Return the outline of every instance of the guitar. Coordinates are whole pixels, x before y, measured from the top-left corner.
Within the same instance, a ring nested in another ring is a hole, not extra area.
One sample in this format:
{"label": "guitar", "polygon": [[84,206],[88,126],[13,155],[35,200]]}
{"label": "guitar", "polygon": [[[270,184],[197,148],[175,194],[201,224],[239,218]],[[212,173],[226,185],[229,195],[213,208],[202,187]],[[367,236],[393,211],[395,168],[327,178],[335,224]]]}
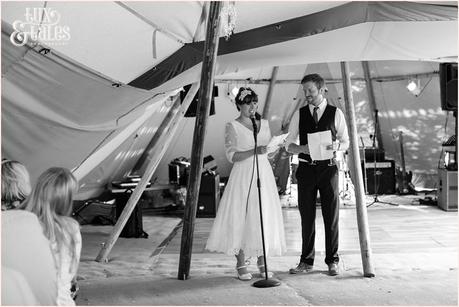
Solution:
{"label": "guitar", "polygon": [[401,169],[398,167],[396,170],[397,186],[397,190],[399,194],[416,194],[416,191],[413,184],[411,183],[412,177],[412,173],[411,171],[407,173],[405,163],[404,151],[403,142],[403,132],[399,131],[400,152],[401,154]]}

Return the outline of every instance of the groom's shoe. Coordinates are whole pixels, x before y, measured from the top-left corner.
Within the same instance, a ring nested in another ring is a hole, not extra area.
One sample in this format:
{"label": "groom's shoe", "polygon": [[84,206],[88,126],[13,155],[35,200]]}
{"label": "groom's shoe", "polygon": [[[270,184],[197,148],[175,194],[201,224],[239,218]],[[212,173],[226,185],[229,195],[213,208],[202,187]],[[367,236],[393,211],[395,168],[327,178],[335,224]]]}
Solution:
{"label": "groom's shoe", "polygon": [[307,273],[312,271],[313,269],[313,265],[310,265],[304,262],[300,262],[295,268],[291,268],[289,271],[290,274]]}
{"label": "groom's shoe", "polygon": [[332,263],[328,264],[328,272],[330,276],[334,276],[339,275],[339,268],[338,263]]}

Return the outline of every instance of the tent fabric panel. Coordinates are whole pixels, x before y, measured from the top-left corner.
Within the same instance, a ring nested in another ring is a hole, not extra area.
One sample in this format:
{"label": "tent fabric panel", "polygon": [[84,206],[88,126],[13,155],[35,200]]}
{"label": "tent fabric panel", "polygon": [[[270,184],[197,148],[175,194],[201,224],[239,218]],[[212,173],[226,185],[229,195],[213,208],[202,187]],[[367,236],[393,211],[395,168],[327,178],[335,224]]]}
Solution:
{"label": "tent fabric panel", "polygon": [[401,166],[400,145],[398,138],[399,131],[403,131],[404,150],[406,169],[416,174],[436,174],[438,170],[438,163],[441,158],[442,148],[441,143],[454,133],[454,125],[445,131],[446,112],[442,110],[439,95],[439,78],[437,74],[429,78],[423,78],[419,81],[423,87],[422,98],[416,97],[406,89],[407,80],[379,83],[374,87],[376,100],[378,105],[380,124],[386,156],[397,161]]}
{"label": "tent fabric panel", "polygon": [[106,137],[107,132],[101,132],[81,133],[78,131],[57,126],[51,125],[43,121],[37,120],[17,110],[14,105],[14,102],[2,97],[2,157],[17,160],[25,164],[29,172],[33,183],[43,171],[52,166],[61,166],[71,169]]}
{"label": "tent fabric panel", "polygon": [[132,170],[143,153],[148,144],[172,105],[166,102],[157,107],[157,110],[135,131],[124,140],[122,144],[113,149],[111,154],[98,165],[88,173],[85,177],[79,181],[83,183],[80,189],[77,197],[80,199],[86,199],[91,197],[95,197],[103,191],[110,182],[117,180],[121,180],[131,173]]}
{"label": "tent fabric panel", "polygon": [[451,2],[448,4],[442,4],[424,3],[420,2],[416,3],[412,2],[394,1],[377,1],[369,3],[373,6],[373,10],[369,10],[369,21],[390,21],[388,20],[397,21],[429,21],[452,20],[457,20],[457,2]]}
{"label": "tent fabric panel", "polygon": [[[308,37],[320,36],[331,32],[361,24],[369,24],[383,22],[400,22],[418,20],[422,21],[449,20],[457,21],[457,8],[445,6],[434,6],[429,4],[405,3],[401,5],[396,5],[391,2],[381,5],[377,2],[352,2],[341,6],[312,14],[268,25],[255,29],[232,35],[230,40],[220,39],[218,52],[219,56],[245,51]],[[203,41],[191,44],[187,44],[174,54],[153,68],[129,83],[133,86],[145,89],[152,89],[160,85],[200,62],[202,57],[198,57],[202,52],[204,45]],[[354,36],[348,38],[356,40]],[[346,45],[351,43],[346,41]]]}
{"label": "tent fabric panel", "polygon": [[146,67],[151,67],[156,62],[160,62],[171,53],[178,49],[181,45],[160,33],[156,33],[156,59],[153,58],[152,37],[155,29],[113,2],[88,2],[83,5],[79,2],[49,2],[48,6],[55,8],[62,16],[60,24],[70,27],[71,38],[67,44],[52,46],[58,51],[78,62],[123,83],[127,83],[138,75],[144,72]]}
{"label": "tent fabric panel", "polygon": [[2,29],[1,42],[2,46],[1,59],[1,66],[2,76],[6,74],[10,68],[11,68],[18,62],[20,62],[29,50],[28,48],[5,48],[6,45],[11,44],[9,40],[9,35],[3,31],[9,26],[2,22]]}
{"label": "tent fabric panel", "polygon": [[11,24],[16,20],[25,20],[26,8],[43,8],[45,5],[45,1],[1,1],[1,19]]}
{"label": "tent fabric panel", "polygon": [[[152,96],[147,92],[127,86],[113,87],[112,83],[97,76],[73,64],[62,59],[52,51],[46,55],[40,54],[35,49],[30,49],[21,60],[14,63],[4,63],[8,69],[3,78],[21,87],[27,95],[22,98],[30,100],[26,101],[18,100],[16,104],[20,105],[29,113],[70,128],[82,130],[102,130],[113,129],[124,123],[119,119],[132,111],[136,106],[141,107]],[[30,47],[16,47],[7,41],[6,34],[2,32],[2,50],[8,55],[10,49],[15,51],[19,49],[26,50]],[[6,90],[3,95],[9,95]]]}
{"label": "tent fabric panel", "polygon": [[239,33],[262,27],[275,21],[279,21],[280,22],[297,18],[333,8],[350,2],[348,1],[276,1],[262,2],[261,6],[259,1],[235,1],[236,16],[236,27],[235,32]]}
{"label": "tent fabric panel", "polygon": [[123,4],[134,10],[163,29],[171,33],[184,42],[191,43],[193,40],[194,33],[199,24],[201,13],[205,2],[197,1],[130,1]]}
{"label": "tent fabric panel", "polygon": [[[443,61],[452,54],[457,62],[457,21],[436,21],[434,22],[398,22],[394,24],[389,22],[369,23],[364,23],[298,39],[224,55],[218,57],[215,76],[225,75],[244,70],[266,67],[331,62],[349,61],[405,60]],[[163,91],[176,88],[185,82],[190,83],[199,80],[200,63],[182,73],[151,91]],[[431,37],[426,41],[425,31],[444,34]],[[342,36],[347,38],[346,44],[342,42]],[[173,66],[172,60],[167,59],[168,63]],[[392,30],[384,31],[385,26]],[[182,58],[181,67],[186,59]],[[150,74],[149,79],[155,77]],[[305,52],[297,52],[302,49]]]}
{"label": "tent fabric panel", "polygon": [[[150,67],[159,62],[181,47],[181,44],[158,32],[155,41],[157,59],[153,58],[153,48],[152,40],[154,28],[113,2],[71,2],[53,1],[47,3],[47,9],[54,10],[59,18],[58,25],[69,29],[70,39],[64,42],[39,41],[43,44],[85,66],[90,67],[99,73],[119,82],[127,83]],[[7,12],[2,12],[2,20],[10,25],[16,21],[25,21],[26,8],[43,8],[43,2],[2,2],[2,8]]]}
{"label": "tent fabric panel", "polygon": [[[457,21],[437,21],[433,22],[414,22],[392,23],[386,22],[374,24],[367,46],[362,55],[362,59],[395,59],[426,60],[431,60],[447,62],[450,61],[457,61],[458,30]],[[426,38],[426,33],[439,33],[439,35],[433,35]]]}
{"label": "tent fabric panel", "polygon": [[[39,54],[36,50],[26,46],[20,47],[13,46],[8,40],[8,35],[2,31],[2,51],[13,56],[4,58],[3,65],[8,68],[2,76],[2,155],[7,158],[19,160],[27,166],[34,181],[42,171],[51,166],[64,166],[71,169],[77,166],[100,145],[142,115],[145,109],[168,96],[167,93],[153,97],[151,93],[127,86],[115,87],[107,80],[80,67],[75,64],[60,57],[53,51],[45,55]],[[18,58],[14,55],[23,53],[27,50],[25,57]]]}

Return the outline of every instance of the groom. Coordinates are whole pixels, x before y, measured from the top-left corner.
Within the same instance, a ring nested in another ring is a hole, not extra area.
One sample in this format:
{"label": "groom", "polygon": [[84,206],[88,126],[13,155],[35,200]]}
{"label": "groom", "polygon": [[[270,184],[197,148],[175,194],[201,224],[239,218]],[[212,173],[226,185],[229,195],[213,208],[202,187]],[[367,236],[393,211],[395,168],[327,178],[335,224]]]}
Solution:
{"label": "groom", "polygon": [[302,233],[302,252],[299,264],[294,268],[290,269],[290,274],[307,273],[313,269],[315,253],[315,225],[317,190],[320,194],[322,215],[324,220],[326,253],[325,262],[328,266],[329,276],[339,275],[339,265],[338,244],[339,232],[338,228],[339,220],[339,204],[338,171],[335,159],[318,160],[312,161],[308,141],[308,134],[330,130],[332,137],[332,144],[327,146],[327,150],[347,150],[349,143],[349,139],[344,115],[342,111],[334,106],[329,105],[324,97],[326,89],[324,80],[319,74],[308,74],[301,81],[307,104],[296,111],[292,118],[289,128],[289,133],[286,143],[287,150],[294,154],[298,154],[299,166],[296,173],[298,184],[298,207],[301,215]]}

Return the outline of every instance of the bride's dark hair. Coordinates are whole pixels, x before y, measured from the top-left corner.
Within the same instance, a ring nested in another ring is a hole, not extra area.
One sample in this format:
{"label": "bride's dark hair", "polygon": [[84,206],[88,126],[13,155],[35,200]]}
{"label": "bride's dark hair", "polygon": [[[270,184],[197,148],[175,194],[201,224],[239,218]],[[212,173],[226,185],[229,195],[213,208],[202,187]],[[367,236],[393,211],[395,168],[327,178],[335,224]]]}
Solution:
{"label": "bride's dark hair", "polygon": [[[253,102],[258,102],[258,96],[251,88],[247,87],[240,87],[238,93],[235,98],[236,106],[238,110],[239,111],[240,111],[240,107],[239,106],[243,104],[249,104]],[[257,112],[255,113],[255,117],[258,121],[259,120],[261,119],[261,115]]]}

